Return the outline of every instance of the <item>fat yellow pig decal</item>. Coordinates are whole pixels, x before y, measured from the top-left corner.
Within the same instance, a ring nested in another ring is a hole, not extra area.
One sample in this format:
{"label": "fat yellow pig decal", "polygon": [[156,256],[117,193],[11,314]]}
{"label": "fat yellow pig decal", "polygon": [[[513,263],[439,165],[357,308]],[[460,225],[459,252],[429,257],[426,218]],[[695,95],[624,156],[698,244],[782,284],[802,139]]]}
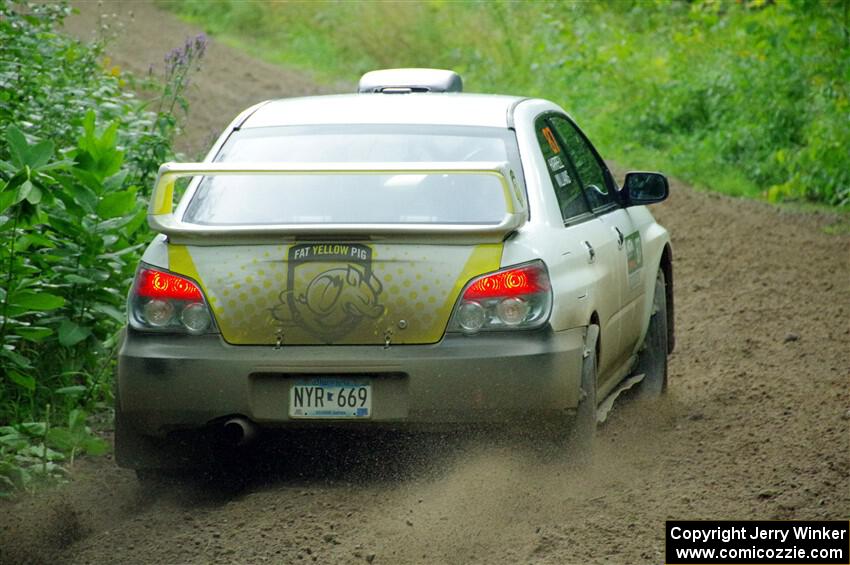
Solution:
{"label": "fat yellow pig decal", "polygon": [[[368,246],[357,244],[301,244],[290,247],[288,255],[287,289],[279,294],[280,304],[272,309],[272,316],[287,326],[293,325],[302,327],[319,339],[331,343],[350,333],[365,319],[376,320],[384,314],[385,306],[379,302],[384,286],[371,270],[372,251]],[[305,267],[318,263],[331,263],[336,265],[316,274]]]}

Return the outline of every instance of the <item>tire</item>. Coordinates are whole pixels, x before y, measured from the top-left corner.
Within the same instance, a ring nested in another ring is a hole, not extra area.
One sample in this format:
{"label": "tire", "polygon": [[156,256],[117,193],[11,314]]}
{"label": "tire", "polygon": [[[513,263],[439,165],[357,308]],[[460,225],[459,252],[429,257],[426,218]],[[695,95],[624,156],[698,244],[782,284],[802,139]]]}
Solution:
{"label": "tire", "polygon": [[[574,413],[565,413],[561,416],[546,421],[542,426],[529,430],[535,438],[534,444],[540,451],[543,460],[548,461],[587,463],[591,459],[597,424],[596,418],[597,402],[597,357],[598,325],[588,325],[585,340],[585,350],[587,354],[582,360],[579,388],[579,401]],[[571,369],[564,377],[571,380],[574,376]]]}
{"label": "tire", "polygon": [[654,291],[652,310],[648,329],[634,374],[644,374],[645,376],[639,387],[639,391],[642,397],[649,398],[657,398],[664,394],[667,388],[668,352],[666,282],[663,270],[658,269]]}

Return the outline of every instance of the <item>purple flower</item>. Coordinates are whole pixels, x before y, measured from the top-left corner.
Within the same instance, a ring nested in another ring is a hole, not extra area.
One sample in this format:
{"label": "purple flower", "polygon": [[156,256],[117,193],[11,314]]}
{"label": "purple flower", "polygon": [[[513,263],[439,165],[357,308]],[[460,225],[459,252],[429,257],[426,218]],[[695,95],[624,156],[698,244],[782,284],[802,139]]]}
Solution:
{"label": "purple flower", "polygon": [[194,44],[196,53],[198,58],[202,57],[205,51],[206,47],[208,43],[208,37],[203,33],[197,35],[194,39]]}

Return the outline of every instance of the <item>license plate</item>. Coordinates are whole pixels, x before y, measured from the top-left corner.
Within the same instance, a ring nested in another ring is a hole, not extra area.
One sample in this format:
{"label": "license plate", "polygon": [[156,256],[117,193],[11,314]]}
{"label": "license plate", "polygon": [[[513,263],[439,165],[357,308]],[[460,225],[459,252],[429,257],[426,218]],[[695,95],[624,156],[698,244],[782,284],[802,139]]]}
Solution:
{"label": "license plate", "polygon": [[290,387],[289,416],[293,418],[334,419],[360,419],[371,418],[371,384],[368,382],[343,379],[318,378],[294,382]]}

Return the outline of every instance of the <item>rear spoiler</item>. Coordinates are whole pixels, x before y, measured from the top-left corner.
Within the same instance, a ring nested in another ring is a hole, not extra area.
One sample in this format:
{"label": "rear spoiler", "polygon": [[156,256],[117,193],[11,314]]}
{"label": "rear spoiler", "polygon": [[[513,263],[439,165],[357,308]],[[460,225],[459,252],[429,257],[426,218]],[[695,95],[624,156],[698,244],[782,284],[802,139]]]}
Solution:
{"label": "rear spoiler", "polygon": [[[170,162],[160,166],[147,214],[148,223],[154,231],[180,239],[194,240],[246,238],[261,239],[265,236],[328,235],[432,235],[479,236],[475,239],[501,239],[524,223],[527,217],[525,195],[508,163],[503,162],[358,163],[177,163]],[[498,177],[504,189],[507,213],[498,224],[337,224],[328,223],[306,224],[240,225],[208,225],[185,223],[174,213],[174,185],[179,178],[230,175],[343,174],[437,174],[444,173],[493,175]]]}

